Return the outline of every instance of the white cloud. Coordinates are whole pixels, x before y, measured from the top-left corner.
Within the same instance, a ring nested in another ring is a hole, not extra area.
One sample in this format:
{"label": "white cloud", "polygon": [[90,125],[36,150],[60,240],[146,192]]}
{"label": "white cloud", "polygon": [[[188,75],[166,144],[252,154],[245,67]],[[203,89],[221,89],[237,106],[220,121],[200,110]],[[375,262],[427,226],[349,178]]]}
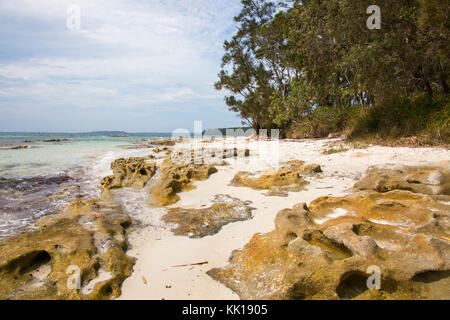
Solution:
{"label": "white cloud", "polygon": [[[33,40],[32,54],[15,56],[13,51],[7,60],[0,58],[0,98],[11,104],[32,101],[34,106],[71,106],[79,108],[137,108],[147,105],[163,110],[177,108],[176,104],[184,103],[194,106],[208,106],[225,108],[222,95],[214,90],[213,85],[219,68],[222,51],[221,44],[229,35],[234,26],[232,17],[240,10],[240,0],[212,1],[208,0],[42,0],[1,0],[0,5],[0,30],[2,26],[2,16],[14,22],[19,30],[28,30],[29,36],[0,33],[1,41],[13,40],[18,36]],[[81,31],[71,31],[66,28],[67,6],[77,4],[81,9]]]}

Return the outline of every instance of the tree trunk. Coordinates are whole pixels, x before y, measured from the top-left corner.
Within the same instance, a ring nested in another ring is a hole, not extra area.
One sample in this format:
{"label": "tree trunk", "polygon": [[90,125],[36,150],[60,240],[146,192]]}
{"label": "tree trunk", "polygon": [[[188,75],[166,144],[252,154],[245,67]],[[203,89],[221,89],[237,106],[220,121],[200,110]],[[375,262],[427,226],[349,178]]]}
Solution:
{"label": "tree trunk", "polygon": [[446,76],[445,72],[441,72],[440,74],[440,78],[441,84],[443,88],[443,90],[445,94],[449,94],[449,88],[447,82],[447,74]]}
{"label": "tree trunk", "polygon": [[428,80],[424,80],[425,84],[425,86],[427,93],[430,97],[433,97],[433,92],[430,82]]}

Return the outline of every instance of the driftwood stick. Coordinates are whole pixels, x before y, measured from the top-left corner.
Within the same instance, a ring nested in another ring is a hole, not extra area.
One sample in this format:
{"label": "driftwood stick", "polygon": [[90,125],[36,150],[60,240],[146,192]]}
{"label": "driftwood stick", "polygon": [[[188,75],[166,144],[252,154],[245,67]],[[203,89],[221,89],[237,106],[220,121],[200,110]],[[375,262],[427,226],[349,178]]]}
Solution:
{"label": "driftwood stick", "polygon": [[184,267],[195,266],[204,265],[210,263],[207,261],[203,262],[201,262],[189,264],[180,265],[172,266],[170,267],[173,268]]}

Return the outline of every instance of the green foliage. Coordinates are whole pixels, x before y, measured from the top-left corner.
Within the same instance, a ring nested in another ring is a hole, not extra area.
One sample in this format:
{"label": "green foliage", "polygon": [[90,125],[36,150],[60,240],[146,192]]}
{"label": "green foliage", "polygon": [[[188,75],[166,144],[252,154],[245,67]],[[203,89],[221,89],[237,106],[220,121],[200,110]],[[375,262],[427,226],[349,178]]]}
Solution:
{"label": "green foliage", "polygon": [[392,100],[376,106],[366,112],[362,112],[354,119],[354,123],[352,135],[354,137],[378,134],[382,137],[396,137],[418,135],[422,134],[426,135],[430,135],[443,142],[448,142],[450,137],[450,128],[449,124],[450,118],[450,100],[448,96],[443,96],[432,98],[423,94],[422,95],[409,97],[401,96],[394,97]]}
{"label": "green foliage", "polygon": [[382,30],[369,30],[366,26],[367,16],[366,9],[373,4],[370,0],[286,1],[278,4],[263,0],[242,0],[242,11],[235,19],[240,26],[232,40],[224,43],[225,52],[216,88],[220,90],[224,89],[231,93],[225,100],[231,111],[239,112],[244,121],[254,128],[280,128],[282,136],[299,137],[322,137],[334,132],[340,132],[353,129],[353,136],[382,132],[389,135],[409,135],[419,132],[438,135],[440,139],[448,139],[448,107],[449,91],[448,87],[450,8],[446,0],[382,0],[376,1],[382,12]]}
{"label": "green foliage", "polygon": [[339,153],[343,153],[348,151],[348,149],[342,146],[338,146],[340,147],[334,147],[327,149],[325,149],[322,153],[326,155],[330,155]]}
{"label": "green foliage", "polygon": [[369,146],[369,144],[356,142],[352,142],[350,145],[352,149],[367,149]]}

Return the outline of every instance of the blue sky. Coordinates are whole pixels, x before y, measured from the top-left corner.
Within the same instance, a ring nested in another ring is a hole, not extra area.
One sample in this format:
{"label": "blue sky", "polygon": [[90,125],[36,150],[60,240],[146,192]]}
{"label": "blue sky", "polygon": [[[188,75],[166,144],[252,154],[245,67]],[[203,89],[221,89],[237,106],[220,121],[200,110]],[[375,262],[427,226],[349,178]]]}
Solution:
{"label": "blue sky", "polygon": [[[169,132],[178,128],[192,129],[194,120],[202,120],[205,128],[240,126],[240,120],[235,113],[229,112],[223,100],[224,93],[217,92],[213,86],[220,68],[223,41],[231,37],[236,27],[232,19],[240,10],[240,0],[16,0],[0,0],[0,131],[81,132],[103,130],[120,130],[132,132]],[[76,4],[81,10],[81,30],[71,30],[67,29],[68,8]]]}

